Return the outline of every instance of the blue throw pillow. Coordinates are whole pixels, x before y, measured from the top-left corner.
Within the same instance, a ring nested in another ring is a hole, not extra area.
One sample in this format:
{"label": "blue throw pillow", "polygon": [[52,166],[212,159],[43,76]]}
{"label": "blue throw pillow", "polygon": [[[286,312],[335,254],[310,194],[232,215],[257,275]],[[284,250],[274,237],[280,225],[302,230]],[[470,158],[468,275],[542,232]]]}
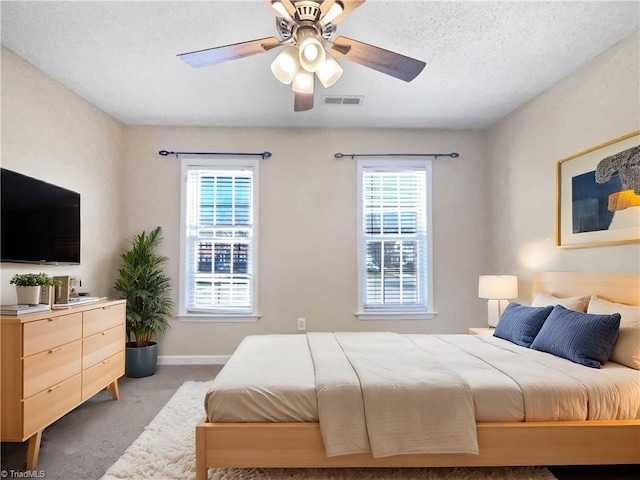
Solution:
{"label": "blue throw pillow", "polygon": [[591,314],[573,311],[557,305],[550,314],[531,346],[532,349],[543,351],[559,356],[589,367],[598,368],[608,360],[617,339],[621,317],[619,313],[609,314]]}
{"label": "blue throw pillow", "polygon": [[542,327],[553,308],[552,306],[540,307],[534,307],[524,306],[517,303],[509,303],[502,314],[494,332],[494,336],[510,341],[520,346],[529,347]]}

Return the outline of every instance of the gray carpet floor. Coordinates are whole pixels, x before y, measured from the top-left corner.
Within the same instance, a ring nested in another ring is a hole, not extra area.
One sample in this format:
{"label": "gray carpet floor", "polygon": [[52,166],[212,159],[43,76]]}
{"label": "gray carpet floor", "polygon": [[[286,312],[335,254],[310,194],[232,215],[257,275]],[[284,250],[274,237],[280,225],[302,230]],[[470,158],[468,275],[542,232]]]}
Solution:
{"label": "gray carpet floor", "polygon": [[[43,433],[37,470],[43,472],[46,480],[97,480],[122,454],[127,447],[133,442],[167,402],[183,382],[188,380],[201,381],[213,379],[220,370],[220,366],[159,366],[157,374],[149,377],[135,379],[123,377],[119,380],[120,401],[112,401],[109,391],[101,392],[47,428]],[[28,441],[21,444],[13,443],[2,443],[1,454],[2,470],[23,470],[25,467]]]}
{"label": "gray carpet floor", "polygon": [[[220,370],[219,366],[160,366],[157,373],[153,376],[139,379],[121,378],[120,383],[120,401],[113,402],[108,391],[101,392],[46,429],[43,434],[37,472],[40,478],[48,480],[97,480],[122,454],[160,410],[185,380],[204,381],[213,379]],[[637,480],[640,476],[640,466],[615,466],[557,467],[549,466],[553,473],[561,480]],[[1,469],[6,472],[6,478],[23,478],[20,474],[24,472],[27,450],[27,442],[21,443],[1,443]]]}

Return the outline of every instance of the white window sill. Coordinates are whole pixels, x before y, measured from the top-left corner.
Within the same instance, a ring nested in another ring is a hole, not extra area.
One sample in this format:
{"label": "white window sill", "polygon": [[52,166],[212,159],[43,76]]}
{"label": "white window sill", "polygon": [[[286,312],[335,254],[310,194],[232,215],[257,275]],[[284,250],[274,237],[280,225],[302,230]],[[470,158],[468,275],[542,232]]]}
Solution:
{"label": "white window sill", "polygon": [[374,312],[369,311],[365,312],[355,312],[354,315],[360,320],[432,320],[439,312],[417,311],[378,311]]}
{"label": "white window sill", "polygon": [[261,315],[259,314],[254,315],[250,314],[221,314],[199,313],[198,314],[192,313],[184,313],[178,315],[176,318],[181,321],[190,322],[199,322],[204,323],[208,322],[215,323],[249,323],[256,322],[260,319]]}

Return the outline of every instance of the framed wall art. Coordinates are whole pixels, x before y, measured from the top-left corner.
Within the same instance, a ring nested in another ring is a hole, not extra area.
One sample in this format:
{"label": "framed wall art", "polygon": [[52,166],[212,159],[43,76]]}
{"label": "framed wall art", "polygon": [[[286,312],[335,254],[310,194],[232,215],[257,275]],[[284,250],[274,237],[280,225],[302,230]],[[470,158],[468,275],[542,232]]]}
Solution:
{"label": "framed wall art", "polygon": [[557,162],[556,183],[556,246],[563,248],[576,248],[623,244],[640,242],[640,131],[636,131],[591,148]]}

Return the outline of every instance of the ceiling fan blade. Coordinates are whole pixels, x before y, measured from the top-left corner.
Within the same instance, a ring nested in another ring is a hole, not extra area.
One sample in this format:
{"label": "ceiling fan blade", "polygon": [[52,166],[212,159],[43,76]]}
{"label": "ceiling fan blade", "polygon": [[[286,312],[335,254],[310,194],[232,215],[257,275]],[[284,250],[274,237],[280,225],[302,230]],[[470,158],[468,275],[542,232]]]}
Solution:
{"label": "ceiling fan blade", "polygon": [[[343,12],[332,20],[330,22],[336,25],[343,21],[350,13],[364,3],[365,3],[365,0],[340,0],[340,2],[343,6]],[[325,13],[323,10],[323,14]]]}
{"label": "ceiling fan blade", "polygon": [[218,47],[179,54],[178,57],[192,67],[199,68],[218,64],[229,60],[233,60],[265,52],[273,48],[281,45],[281,41],[274,37],[267,37],[265,38]]}
{"label": "ceiling fan blade", "polygon": [[294,92],[295,96],[294,101],[294,111],[296,112],[305,111],[313,109],[314,103],[314,94],[312,93],[309,94],[303,93]]}
{"label": "ceiling fan blade", "polygon": [[320,3],[319,7],[321,12],[321,18],[325,16],[331,8],[336,2],[336,0],[324,0]]}
{"label": "ceiling fan blade", "polygon": [[[333,43],[332,49],[337,56],[373,69],[402,80],[409,82],[419,75],[427,64],[425,62],[358,41],[342,36],[336,39]],[[346,54],[344,53],[345,47],[350,47]]]}

